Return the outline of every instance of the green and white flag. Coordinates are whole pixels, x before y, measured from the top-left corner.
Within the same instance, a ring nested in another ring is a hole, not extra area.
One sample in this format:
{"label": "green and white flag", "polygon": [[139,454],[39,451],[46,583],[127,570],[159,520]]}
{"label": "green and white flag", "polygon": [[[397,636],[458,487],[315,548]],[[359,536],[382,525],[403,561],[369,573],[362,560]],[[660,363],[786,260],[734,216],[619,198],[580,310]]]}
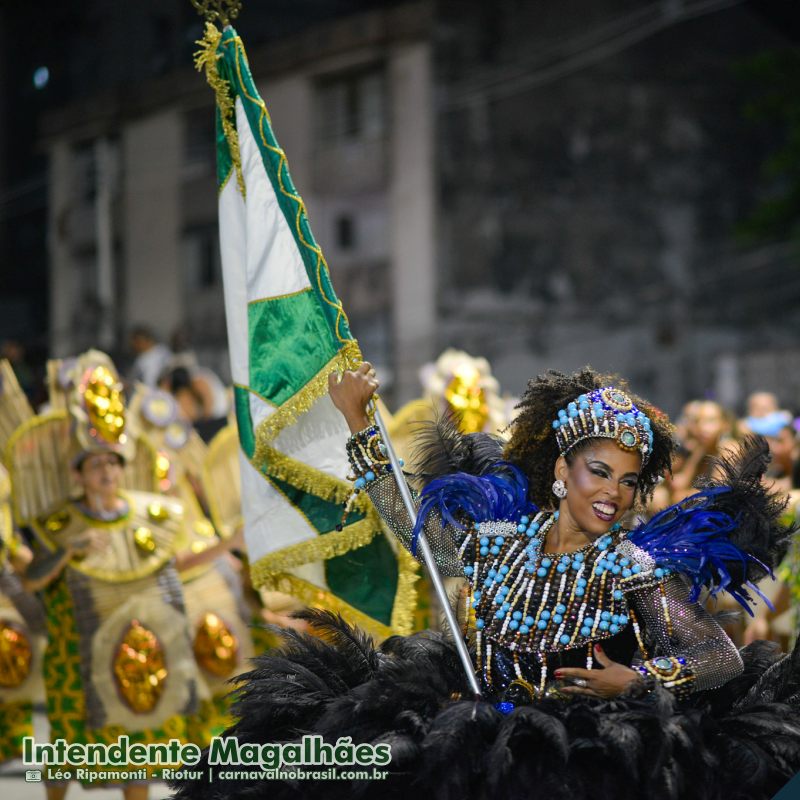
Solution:
{"label": "green and white flag", "polygon": [[243,513],[254,586],[287,592],[311,605],[334,610],[378,636],[410,632],[415,601],[416,566],[406,551],[394,549],[383,532],[377,513],[365,495],[360,493],[342,528],[343,504],[351,494],[345,446],[349,431],[327,394],[328,374],[356,366],[362,358],[340,302],[333,289],[325,259],[311,232],[303,202],[292,183],[285,155],[274,136],[266,107],[254,86],[242,41],[230,25],[221,32],[209,23],[195,60],[217,95],[217,171],[219,190],[219,226],[228,334],[239,436]]}

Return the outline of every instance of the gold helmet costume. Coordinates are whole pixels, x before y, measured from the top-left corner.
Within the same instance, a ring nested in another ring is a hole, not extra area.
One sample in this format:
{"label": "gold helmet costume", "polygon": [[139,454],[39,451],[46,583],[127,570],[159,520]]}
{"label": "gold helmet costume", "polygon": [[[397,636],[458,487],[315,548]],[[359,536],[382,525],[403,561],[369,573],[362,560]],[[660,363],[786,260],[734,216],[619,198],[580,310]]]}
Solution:
{"label": "gold helmet costume", "polygon": [[[32,527],[40,546],[39,559],[77,550],[60,574],[44,589],[48,641],[43,663],[51,738],[84,743],[114,743],[122,733],[144,743],[168,742],[172,738],[191,741],[201,682],[193,653],[182,593],[173,558],[184,545],[186,534],[181,503],[155,492],[155,448],[130,427],[118,375],[108,356],[91,350],[73,361],[50,364],[51,411],[27,418],[9,398],[0,399],[0,416],[17,417],[17,426],[5,444],[4,453],[12,484],[12,507],[17,525]],[[82,503],[75,470],[88,454],[115,453],[125,462],[120,510],[101,520]],[[101,767],[85,765],[90,773]]]}

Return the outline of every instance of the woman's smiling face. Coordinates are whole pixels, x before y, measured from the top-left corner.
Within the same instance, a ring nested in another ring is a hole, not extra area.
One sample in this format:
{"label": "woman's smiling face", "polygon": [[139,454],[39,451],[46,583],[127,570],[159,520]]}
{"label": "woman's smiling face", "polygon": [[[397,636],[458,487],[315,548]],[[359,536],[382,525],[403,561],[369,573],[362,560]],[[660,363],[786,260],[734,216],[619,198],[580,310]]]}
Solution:
{"label": "woman's smiling face", "polygon": [[641,467],[641,457],[639,453],[622,450],[613,440],[600,438],[591,440],[577,452],[557,459],[554,476],[564,481],[567,488],[567,496],[560,501],[562,510],[565,504],[571,518],[581,530],[593,537],[601,535],[622,518],[633,506]]}

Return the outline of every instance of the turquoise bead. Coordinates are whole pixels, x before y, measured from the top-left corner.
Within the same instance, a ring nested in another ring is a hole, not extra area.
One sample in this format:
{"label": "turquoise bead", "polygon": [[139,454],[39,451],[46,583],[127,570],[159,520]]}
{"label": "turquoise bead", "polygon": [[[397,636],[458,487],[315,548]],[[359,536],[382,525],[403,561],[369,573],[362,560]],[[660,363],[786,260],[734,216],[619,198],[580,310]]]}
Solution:
{"label": "turquoise bead", "polygon": [[567,565],[563,563],[559,563],[556,568],[558,572],[563,574],[563,573],[567,571],[568,567]]}
{"label": "turquoise bead", "polygon": [[364,476],[367,482],[369,482],[374,481],[376,477],[374,472],[370,470],[366,472]]}
{"label": "turquoise bead", "polygon": [[626,568],[622,570],[622,576],[625,578],[631,577],[632,573],[630,569]]}
{"label": "turquoise bead", "polygon": [[487,547],[482,547],[479,552],[481,556],[486,557],[484,556],[488,556],[489,552],[489,551]]}
{"label": "turquoise bead", "polygon": [[529,633],[529,629],[530,630],[528,626],[524,624],[520,626],[519,631],[521,634],[525,634]]}
{"label": "turquoise bead", "polygon": [[610,625],[611,624],[607,621],[604,620],[600,622],[598,626],[600,630],[605,631],[609,629]]}
{"label": "turquoise bead", "polygon": [[623,592],[620,590],[615,590],[613,593],[613,598],[616,600],[621,600],[623,596]]}
{"label": "turquoise bead", "polygon": [[585,625],[591,627],[594,623],[594,619],[591,617],[585,617],[583,621]]}
{"label": "turquoise bead", "polygon": [[464,575],[468,577],[472,575],[475,569],[471,566],[466,566],[464,569]]}
{"label": "turquoise bead", "polygon": [[523,524],[519,524],[517,527],[517,531],[521,533],[523,533],[527,531],[527,527]]}
{"label": "turquoise bead", "polygon": [[664,577],[664,570],[661,568],[656,568],[654,572],[654,574],[656,578],[660,578]]}
{"label": "turquoise bead", "polygon": [[566,607],[564,604],[560,603],[556,605],[555,609],[554,609],[556,613],[560,614],[564,614],[566,611]]}
{"label": "turquoise bead", "polygon": [[570,636],[566,634],[563,634],[560,638],[560,642],[564,645],[569,644],[570,640]]}
{"label": "turquoise bead", "polygon": [[518,611],[514,611],[512,615],[513,620],[514,620],[518,621],[522,619],[522,612]]}
{"label": "turquoise bead", "polygon": [[475,625],[476,623],[476,628],[479,630],[483,629],[485,624],[483,619],[477,619]]}
{"label": "turquoise bead", "polygon": [[549,568],[550,567],[552,563],[551,559],[547,558],[543,558],[541,562],[541,566],[545,568]]}
{"label": "turquoise bead", "polygon": [[609,628],[609,631],[613,634],[614,634],[618,633],[620,629],[618,625],[616,624],[611,624]]}
{"label": "turquoise bead", "polygon": [[534,620],[532,616],[529,615],[525,617],[525,624],[529,626],[533,626]]}
{"label": "turquoise bead", "polygon": [[537,575],[540,577],[544,577],[546,576],[548,571],[544,567],[540,567],[537,571]]}
{"label": "turquoise bead", "polygon": [[563,618],[561,614],[557,614],[552,617],[552,621],[554,625],[559,625],[563,622]]}
{"label": "turquoise bead", "polygon": [[639,564],[635,564],[631,569],[632,574],[637,574],[641,572],[641,567]]}
{"label": "turquoise bead", "polygon": [[490,548],[490,553],[494,555],[498,555],[500,551],[500,548],[496,545],[495,545]]}
{"label": "turquoise bead", "polygon": [[591,628],[584,627],[580,629],[580,635],[585,638],[586,637],[590,636],[591,632]]}
{"label": "turquoise bead", "polygon": [[506,565],[504,565],[500,567],[499,572],[504,575],[508,573],[510,568]]}
{"label": "turquoise bead", "polygon": [[508,626],[510,630],[516,630],[519,626],[519,622],[515,620],[511,620],[513,621],[509,622],[509,626]]}
{"label": "turquoise bead", "polygon": [[611,617],[611,613],[607,611],[602,611],[600,615],[600,619],[603,620],[609,620]]}
{"label": "turquoise bead", "polygon": [[584,596],[585,592],[585,591],[584,587],[579,586],[577,587],[576,587],[574,592],[576,597],[580,597]]}
{"label": "turquoise bead", "polygon": [[528,516],[527,515],[523,515],[520,519],[520,522],[527,525],[527,524],[530,521]]}
{"label": "turquoise bead", "polygon": [[587,584],[587,579],[586,579],[582,577],[577,579],[577,585],[580,587],[585,587]]}
{"label": "turquoise bead", "polygon": [[541,613],[540,618],[544,620],[548,620],[551,616],[551,612],[548,610],[543,610]]}
{"label": "turquoise bead", "polygon": [[497,536],[495,539],[495,544],[498,545],[503,545],[504,543],[504,538],[501,536]]}
{"label": "turquoise bead", "polygon": [[479,541],[479,544],[483,547],[485,547],[489,545],[489,538],[486,536],[482,536]]}
{"label": "turquoise bead", "polygon": [[366,483],[366,481],[364,477],[360,477],[355,480],[354,484],[357,489],[361,489],[365,487]]}
{"label": "turquoise bead", "polygon": [[537,627],[539,630],[543,630],[547,628],[547,622],[544,620],[540,619],[537,623]]}

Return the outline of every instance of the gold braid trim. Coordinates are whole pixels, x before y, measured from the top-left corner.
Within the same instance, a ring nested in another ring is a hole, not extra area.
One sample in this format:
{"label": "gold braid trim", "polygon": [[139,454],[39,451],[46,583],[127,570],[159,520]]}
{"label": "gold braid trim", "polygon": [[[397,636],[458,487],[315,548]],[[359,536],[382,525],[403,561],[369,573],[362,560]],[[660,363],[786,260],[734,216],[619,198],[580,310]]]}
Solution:
{"label": "gold braid trim", "polygon": [[394,635],[395,631],[365,614],[330,592],[291,574],[283,573],[271,576],[268,583],[262,587],[269,590],[282,592],[297,598],[310,607],[325,609],[340,614],[348,622],[357,626],[380,641]]}
{"label": "gold braid trim", "polygon": [[[352,485],[333,477],[302,462],[292,458],[271,447],[264,446],[262,451],[269,477],[283,481],[302,491],[333,503],[343,503],[354,494]],[[358,493],[352,504],[352,509],[367,513],[374,507],[365,493]]]}
{"label": "gold braid trim", "polygon": [[391,617],[391,627],[394,632],[404,636],[409,634],[413,631],[415,614],[417,603],[417,593],[415,585],[419,578],[419,563],[403,548],[399,548],[396,552],[398,571],[398,582]]}
{"label": "gold braid trim", "polygon": [[347,340],[329,362],[294,395],[279,406],[275,412],[259,424],[256,430],[256,446],[252,462],[257,469],[267,468],[269,462],[264,448],[278,436],[283,429],[296,422],[301,415],[307,413],[318,400],[328,392],[328,376],[335,370],[345,371],[355,368],[364,360],[356,340]]}
{"label": "gold braid trim", "polygon": [[217,64],[222,55],[217,53],[222,34],[212,23],[206,22],[204,37],[196,42],[201,49],[194,53],[194,63],[197,71],[205,70],[206,80],[216,95],[216,102],[220,112],[220,116],[223,132],[229,148],[237,179],[238,186],[242,197],[246,197],[246,188],[242,171],[240,150],[237,131],[235,125],[234,102],[231,93],[230,84],[219,75]]}
{"label": "gold braid trim", "polygon": [[251,565],[251,576],[253,584],[256,588],[265,588],[274,576],[291,568],[315,561],[324,560],[343,555],[352,550],[369,544],[375,536],[381,532],[380,522],[374,512],[365,518],[348,526],[341,531],[337,531],[318,536],[289,546],[263,556]]}

